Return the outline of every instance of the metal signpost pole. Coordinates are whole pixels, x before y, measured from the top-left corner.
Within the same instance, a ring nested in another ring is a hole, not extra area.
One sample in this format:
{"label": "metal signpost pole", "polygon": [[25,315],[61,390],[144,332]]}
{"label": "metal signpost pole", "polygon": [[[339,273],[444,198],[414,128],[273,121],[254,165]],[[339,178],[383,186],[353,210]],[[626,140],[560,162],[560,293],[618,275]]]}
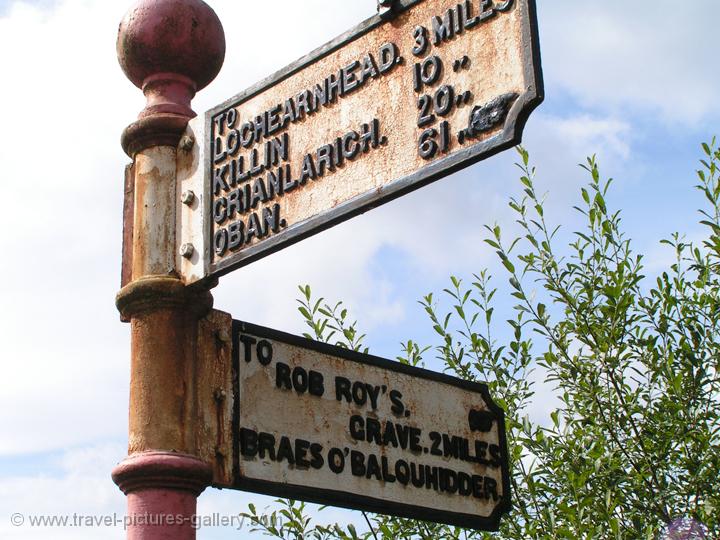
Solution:
{"label": "metal signpost pole", "polygon": [[207,287],[191,289],[184,284],[178,270],[180,258],[176,227],[176,152],[189,120],[196,115],[189,106],[196,91],[203,88],[215,78],[224,60],[225,42],[222,26],[214,11],[201,0],[144,0],[135,4],[121,24],[117,44],[119,61],[127,77],[145,93],[147,104],[137,120],[124,131],[122,140],[123,148],[133,161],[127,172],[123,264],[123,286],[117,297],[117,305],[123,319],[131,323],[131,366],[129,440],[129,456],[113,472],[113,479],[127,496],[129,525],[127,538],[149,540],[159,539],[190,540],[196,537],[193,525],[197,497],[212,482],[212,466],[197,457],[194,366],[197,355],[196,343],[200,319],[211,310],[212,298]]}
{"label": "metal signpost pole", "polygon": [[197,498],[209,485],[484,530],[496,530],[512,505],[504,411],[494,403],[487,386],[345,350],[237,320],[212,308],[211,289],[220,276],[520,143],[525,122],[544,98],[535,0],[378,0],[378,14],[195,119],[190,100],[219,74],[226,46],[220,20],[203,0],[140,0],[120,25],[117,54],[125,74],[147,97],[147,106],[123,134],[123,147],[133,161],[126,171],[122,288],[116,300],[122,319],[132,324],[129,457],[114,470],[113,478],[127,496],[130,540],[195,540]]}

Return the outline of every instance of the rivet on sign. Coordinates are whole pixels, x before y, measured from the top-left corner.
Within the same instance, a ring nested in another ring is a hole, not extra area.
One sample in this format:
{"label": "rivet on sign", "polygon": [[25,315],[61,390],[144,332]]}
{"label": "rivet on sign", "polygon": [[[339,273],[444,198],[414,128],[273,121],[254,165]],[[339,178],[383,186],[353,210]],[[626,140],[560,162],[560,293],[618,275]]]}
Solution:
{"label": "rivet on sign", "polygon": [[188,135],[184,135],[181,139],[179,145],[180,149],[186,152],[189,152],[193,148],[195,141],[193,137]]}
{"label": "rivet on sign", "polygon": [[186,259],[190,259],[193,255],[195,250],[192,244],[186,243],[181,246],[180,251],[180,255]]}
{"label": "rivet on sign", "polygon": [[226,392],[222,389],[219,388],[215,390],[213,395],[216,402],[221,403],[226,399]]}
{"label": "rivet on sign", "polygon": [[187,205],[191,205],[194,202],[195,198],[195,193],[191,190],[186,190],[188,191],[183,191],[181,195],[181,202]]}

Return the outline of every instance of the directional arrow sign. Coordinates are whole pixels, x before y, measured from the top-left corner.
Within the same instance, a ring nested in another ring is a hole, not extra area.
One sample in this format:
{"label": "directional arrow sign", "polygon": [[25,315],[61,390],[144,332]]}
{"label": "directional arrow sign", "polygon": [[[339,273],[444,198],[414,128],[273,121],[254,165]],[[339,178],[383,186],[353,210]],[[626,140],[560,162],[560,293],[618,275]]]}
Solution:
{"label": "directional arrow sign", "polygon": [[224,487],[485,530],[496,530],[502,514],[510,509],[510,485],[503,410],[493,403],[486,386],[234,320],[232,329],[233,399],[233,474]]}
{"label": "directional arrow sign", "polygon": [[192,208],[203,216],[184,219],[193,223],[195,255],[190,251],[184,272],[188,281],[224,274],[299,240],[420,187],[518,143],[527,117],[543,98],[534,0],[401,0],[387,18],[377,16],[219,106],[191,125],[200,144],[192,163],[180,164],[180,177],[203,175],[203,197]]}

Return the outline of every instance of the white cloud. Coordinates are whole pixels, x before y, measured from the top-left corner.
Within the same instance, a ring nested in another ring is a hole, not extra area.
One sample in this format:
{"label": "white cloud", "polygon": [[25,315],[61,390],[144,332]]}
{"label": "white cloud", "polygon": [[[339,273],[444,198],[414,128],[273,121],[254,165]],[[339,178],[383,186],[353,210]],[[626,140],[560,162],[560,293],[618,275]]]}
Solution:
{"label": "white cloud", "polygon": [[[0,156],[5,204],[0,215],[3,251],[12,263],[0,267],[4,308],[0,314],[4,361],[12,367],[12,376],[0,380],[0,410],[24,412],[0,416],[2,431],[15,434],[0,443],[0,454],[49,450],[88,442],[97,437],[123,433],[127,422],[128,328],[118,323],[113,298],[118,287],[123,167],[127,160],[118,146],[119,133],[142,107],[141,93],[126,80],[115,62],[115,31],[127,3],[64,0],[53,11],[15,3],[10,17],[0,18],[0,50],[13,50],[17,43],[24,43],[23,54],[0,56],[0,69],[22,83],[3,86],[3,98],[18,105],[7,109],[3,121],[13,128],[0,131]],[[367,330],[400,321],[407,315],[399,300],[404,281],[425,275],[436,278],[457,270],[458,253],[463,253],[463,266],[474,270],[488,262],[488,252],[480,250],[483,223],[512,220],[506,211],[507,185],[512,153],[454,176],[224,278],[215,295],[217,305],[242,318],[277,327],[303,331],[294,304],[297,283],[309,283],[329,299],[344,298]],[[221,77],[195,101],[199,111],[236,92],[373,13],[374,2],[352,3],[340,15],[322,2],[284,4],[276,21],[278,33],[295,36],[295,42],[261,41],[268,5],[215,2],[228,34],[228,58]],[[554,155],[547,175],[563,162],[573,163],[580,149],[599,146],[620,159],[627,157],[626,127],[619,121],[600,118],[557,118],[539,115],[530,122],[527,139],[543,156]],[[383,271],[384,249],[402,258],[407,280]],[[248,61],[248,44],[263,43],[262,61]],[[306,32],[295,32],[301,19]],[[566,182],[565,172],[552,182]],[[33,418],[33,429],[26,429],[28,417]],[[307,10],[317,16],[302,17]]]}
{"label": "white cloud", "polygon": [[720,110],[716,96],[720,78],[714,66],[716,61],[715,44],[716,22],[720,16],[720,4],[714,0],[700,0],[690,3],[679,3],[673,0],[659,0],[650,2],[575,0],[571,2],[539,1],[540,27],[545,76],[548,90],[569,92],[587,105],[603,108],[618,107],[655,114],[660,113],[666,120],[690,126],[710,115],[716,119]]}
{"label": "white cloud", "polygon": [[[115,41],[118,23],[130,3],[124,1],[62,0],[51,7],[15,1],[0,19],[0,69],[14,84],[4,84],[1,98],[12,105],[3,111],[4,130],[0,130],[0,184],[3,190],[3,207],[0,216],[0,243],[5,259],[0,269],[2,360],[12,374],[0,380],[0,430],[14,434],[0,441],[0,455],[45,451],[85,443],[110,435],[124,436],[126,430],[129,359],[128,327],[120,324],[113,302],[119,283],[123,168],[127,160],[119,146],[119,134],[143,107],[143,94],[126,80],[115,60]],[[261,21],[268,21],[269,4],[213,2],[224,21],[228,37],[228,61],[220,79],[195,102],[198,111],[245,88],[261,75],[265,75],[373,13],[374,3],[355,3],[339,15],[328,10],[325,2],[285,3],[275,29],[298,36],[292,46],[283,40],[268,41]],[[303,11],[309,9],[319,16],[304,24],[309,33],[294,32]],[[361,259],[357,259],[356,285],[366,288]],[[263,58],[249,52],[258,41],[263,43]],[[291,299],[295,291],[281,290]],[[398,309],[389,302],[383,310]]]}
{"label": "white cloud", "polygon": [[[26,540],[52,537],[60,540],[73,538],[104,539],[117,538],[122,532],[122,528],[31,527],[31,516],[70,516],[71,521],[73,514],[102,516],[119,515],[121,520],[125,513],[125,498],[109,478],[111,469],[123,456],[125,449],[122,445],[99,445],[66,452],[60,456],[52,473],[45,471],[30,475],[14,475],[0,479],[0,514],[3,518],[0,522],[0,537],[9,540]],[[24,522],[22,526],[11,526],[10,517],[17,513],[22,515]]]}
{"label": "white cloud", "polygon": [[[0,515],[18,511],[124,511],[124,500],[108,474],[125,450],[122,446],[90,446],[102,440],[122,440],[126,437],[129,358],[128,327],[120,324],[112,301],[119,285],[123,166],[127,161],[119,146],[119,134],[143,106],[142,94],[125,79],[115,61],[115,33],[129,0],[62,0],[52,3],[0,3],[0,70],[6,82],[0,91],[4,105],[0,135],[0,185],[4,191],[0,216],[0,302],[0,356],[5,373],[0,382],[0,456],[13,456],[73,448],[57,466],[57,475],[13,476],[0,481]],[[433,281],[452,272],[476,271],[494,259],[481,245],[483,224],[496,222],[511,228],[513,217],[506,208],[508,194],[519,192],[513,152],[508,152],[227,276],[215,292],[216,304],[239,318],[280,328],[303,331],[295,306],[296,284],[307,283],[329,299],[344,298],[365,329],[381,329],[409,317],[401,300],[409,283]],[[644,19],[635,16],[636,4],[616,3],[617,13],[608,8],[612,3],[541,2],[547,87],[561,87],[591,104],[631,105],[661,110],[668,118],[695,118],[716,109],[708,95],[714,75],[704,70],[706,49],[687,57],[696,40],[686,39],[676,52],[666,32],[659,32],[662,9],[658,7]],[[226,26],[228,56],[221,76],[194,101],[195,110],[202,111],[236,93],[374,13],[375,0],[343,2],[341,10],[324,0],[259,2],[211,1]],[[540,169],[539,189],[551,191],[550,203],[560,209],[576,197],[583,175],[574,163],[595,151],[611,172],[626,168],[635,142],[632,125],[617,112],[551,114],[540,111],[529,122],[526,143]],[[201,509],[242,510],[248,495],[208,492],[201,500]],[[687,38],[696,32],[689,28],[712,24],[712,18],[690,9],[676,13],[684,22],[671,28]],[[118,531],[53,531],[52,538],[118,538]],[[13,530],[0,520],[2,538],[46,538],[48,531]],[[320,514],[321,521],[354,519],[334,512]],[[384,267],[392,257],[402,261],[391,271]],[[268,39],[268,17],[272,16],[272,34],[283,38]],[[632,29],[641,19],[647,28]]]}
{"label": "white cloud", "polygon": [[296,308],[295,298],[300,296],[297,286],[307,284],[312,286],[315,299],[322,295],[330,301],[343,299],[355,315],[362,318],[364,329],[381,323],[388,317],[402,317],[402,308],[392,298],[392,286],[373,275],[369,265],[384,240],[366,229],[367,218],[361,218],[344,224],[237,271],[223,279],[215,294],[217,308],[231,312],[237,318],[301,332],[306,330],[300,321]]}
{"label": "white cloud", "polygon": [[524,143],[531,154],[531,159],[538,167],[538,192],[550,191],[550,205],[570,211],[571,203],[578,204],[580,187],[590,178],[577,164],[586,164],[585,157],[596,156],[603,176],[628,178],[634,174],[633,167],[638,167],[629,160],[636,138],[629,123],[612,116],[589,115],[585,114],[573,115],[557,115],[540,112],[533,118]]}
{"label": "white cloud", "polygon": [[285,1],[279,2],[261,2],[229,0],[215,0],[210,3],[222,21],[226,35],[227,51],[224,66],[216,81],[199,95],[194,104],[196,112],[206,110],[227,99],[277,71],[375,14],[376,0],[355,0],[343,3],[341,10],[325,0],[304,0],[300,2]]}
{"label": "white cloud", "polygon": [[[133,112],[132,92],[126,90],[120,70],[108,60],[114,48],[114,29],[123,10],[116,6],[77,0],[68,0],[52,11],[15,3],[8,18],[0,18],[0,50],[19,54],[0,54],[0,72],[12,74],[13,84],[3,85],[3,100],[14,105],[4,109],[3,120],[6,128],[0,131],[0,156],[4,205],[0,214],[1,246],[5,257],[0,273],[2,359],[10,375],[0,379],[0,430],[13,435],[0,441],[0,454],[43,451],[86,442],[117,433],[126,425],[127,383],[127,329],[118,324],[112,300],[118,279],[123,157],[117,150],[118,132]],[[83,19],[94,23],[78,25]]]}
{"label": "white cloud", "polygon": [[[126,498],[110,479],[110,472],[125,455],[125,446],[120,444],[98,444],[65,451],[50,459],[46,467],[33,473],[7,475],[0,481],[0,536],[5,540],[27,540],[51,538],[59,540],[91,539],[109,540],[124,537],[124,522],[126,514]],[[239,534],[237,528],[239,513],[247,511],[248,502],[252,502],[260,509],[277,507],[273,498],[241,492],[208,488],[198,500],[197,516],[201,519],[212,519],[213,515],[235,517],[232,527],[212,526],[203,528],[199,536],[208,540],[226,538],[230,535],[261,539],[261,534],[251,534],[246,525]],[[364,529],[361,514],[331,508],[320,513],[315,505],[307,509],[314,515],[313,523],[355,523],[359,531]],[[46,516],[67,519],[65,526],[32,526],[35,519]],[[22,515],[22,526],[12,525],[11,518],[17,519],[16,514]],[[93,526],[88,525],[88,520],[93,520]],[[106,518],[112,525],[105,523]]]}

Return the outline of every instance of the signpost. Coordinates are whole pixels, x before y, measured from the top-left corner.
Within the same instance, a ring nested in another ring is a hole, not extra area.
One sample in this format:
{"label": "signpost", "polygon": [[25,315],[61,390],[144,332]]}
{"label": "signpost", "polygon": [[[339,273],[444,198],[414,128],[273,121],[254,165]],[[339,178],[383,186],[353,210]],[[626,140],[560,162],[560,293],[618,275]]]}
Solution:
{"label": "signpost", "polygon": [[195,268],[185,274],[191,281],[210,276],[219,276],[519,143],[526,119],[543,98],[534,0],[406,0],[397,2],[388,17],[376,16],[210,111],[192,124],[204,146],[200,160],[191,170],[193,175],[204,175],[203,201],[193,208],[203,214],[202,240],[199,227],[185,242],[202,248]]}
{"label": "signpost", "polygon": [[209,84],[221,69],[225,51],[224,31],[214,11],[201,0],[139,0],[121,22],[117,55],[127,76],[147,97],[147,106],[123,134],[123,147],[134,162],[127,168],[122,283],[116,302],[122,318],[133,325],[128,458],[113,470],[113,479],[128,497],[128,515],[173,515],[176,527],[137,519],[128,529],[128,540],[196,539],[191,524],[199,494],[209,486],[239,489],[486,530],[496,529],[511,500],[503,411],[493,403],[486,386],[236,321],[212,308],[211,289],[221,275],[519,143],[527,117],[543,98],[534,0],[381,0],[382,13],[196,119],[190,105],[195,92]]}
{"label": "signpost", "polygon": [[234,394],[233,436],[234,476],[230,487],[259,493],[486,530],[496,530],[502,514],[510,509],[509,474],[503,411],[491,401],[487,386],[233,320],[232,335]]}

